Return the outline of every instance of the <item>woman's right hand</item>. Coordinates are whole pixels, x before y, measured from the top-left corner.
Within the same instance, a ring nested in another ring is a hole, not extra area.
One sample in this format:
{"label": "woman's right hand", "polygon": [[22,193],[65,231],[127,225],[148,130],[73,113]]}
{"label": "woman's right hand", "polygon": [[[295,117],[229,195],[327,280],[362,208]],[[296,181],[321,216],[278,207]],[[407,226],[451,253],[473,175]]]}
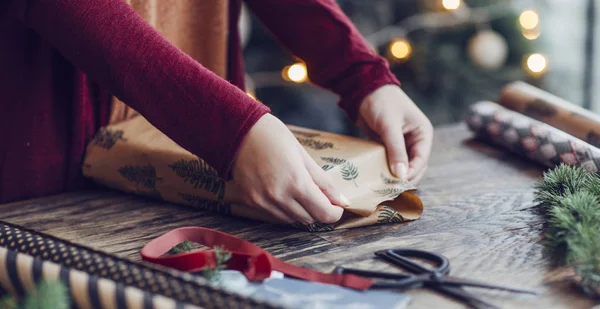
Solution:
{"label": "woman's right hand", "polygon": [[349,202],[334,185],[323,170],[318,166],[299,143],[289,129],[278,119],[270,114],[264,114],[249,131],[242,144],[232,167],[232,174],[233,180],[240,189],[242,200],[245,204],[265,210],[279,219],[288,223],[298,222],[308,224],[316,222],[327,223],[334,223],[342,217],[343,207],[348,206]]}

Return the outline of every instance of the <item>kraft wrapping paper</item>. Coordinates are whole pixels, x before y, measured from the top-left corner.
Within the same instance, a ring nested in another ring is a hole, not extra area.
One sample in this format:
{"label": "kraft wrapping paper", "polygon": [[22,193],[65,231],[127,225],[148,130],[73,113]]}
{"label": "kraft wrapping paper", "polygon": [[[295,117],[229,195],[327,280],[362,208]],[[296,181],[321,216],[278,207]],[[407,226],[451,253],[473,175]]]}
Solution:
{"label": "kraft wrapping paper", "polygon": [[477,134],[482,139],[504,147],[510,151],[530,159],[547,167],[554,167],[562,163],[573,166],[579,166],[593,173],[598,173],[600,169],[600,149],[588,144],[581,140],[558,129],[517,112],[507,109],[496,103],[484,101],[471,106],[466,119],[469,128]]}
{"label": "kraft wrapping paper", "polygon": [[516,82],[506,85],[501,94],[499,103],[505,107],[547,124],[563,131],[596,147],[600,147],[600,115],[592,112],[542,90],[523,82]]}
{"label": "kraft wrapping paper", "polygon": [[[241,200],[235,183],[219,178],[215,170],[199,158],[181,147],[153,126],[140,115],[130,120],[110,125],[100,130],[88,147],[82,170],[85,176],[103,185],[123,191],[228,215],[244,217],[274,223],[281,223],[267,213],[235,202]],[[351,200],[351,206],[347,207],[341,220],[334,224],[296,224],[292,226],[313,232],[389,223],[396,223],[418,219],[423,211],[422,202],[415,193],[416,188],[409,183],[393,177],[389,170],[384,146],[371,141],[292,126],[288,126],[312,158],[325,170],[338,187]]]}

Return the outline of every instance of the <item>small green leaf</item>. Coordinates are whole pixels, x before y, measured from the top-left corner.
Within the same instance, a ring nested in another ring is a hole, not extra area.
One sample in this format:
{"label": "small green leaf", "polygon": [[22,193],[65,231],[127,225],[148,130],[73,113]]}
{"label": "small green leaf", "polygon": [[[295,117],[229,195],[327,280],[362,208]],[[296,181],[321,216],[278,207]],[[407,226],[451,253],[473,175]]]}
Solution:
{"label": "small green leaf", "polygon": [[171,254],[177,254],[190,251],[192,250],[193,245],[191,241],[190,241],[187,240],[180,243],[174,247],[168,252]]}

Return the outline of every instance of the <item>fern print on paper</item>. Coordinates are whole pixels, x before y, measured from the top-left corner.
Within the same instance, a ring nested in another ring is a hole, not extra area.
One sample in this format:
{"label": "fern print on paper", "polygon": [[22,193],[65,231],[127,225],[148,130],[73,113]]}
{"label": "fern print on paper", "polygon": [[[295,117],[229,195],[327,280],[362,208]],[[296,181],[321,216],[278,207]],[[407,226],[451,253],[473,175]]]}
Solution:
{"label": "fern print on paper", "polygon": [[379,211],[377,223],[379,224],[394,223],[400,223],[404,221],[404,217],[393,208],[388,206],[383,206],[383,210],[382,208],[380,212]]}
{"label": "fern print on paper", "polygon": [[176,173],[178,177],[184,178],[184,183],[190,183],[196,188],[201,188],[208,191],[217,196],[218,200],[223,200],[225,192],[225,181],[218,176],[216,171],[209,165],[206,162],[198,160],[184,160],[182,159],[168,166]]}
{"label": "fern print on paper", "polygon": [[359,174],[358,168],[351,162],[347,161],[342,165],[341,170],[342,178],[348,181],[353,181],[356,187],[358,187],[356,180]]}
{"label": "fern print on paper", "polygon": [[381,177],[382,181],[386,184],[399,184],[403,182],[402,180],[390,178],[385,176],[382,172],[381,174]]}
{"label": "fern print on paper", "polygon": [[157,179],[156,175],[156,171],[154,167],[150,165],[140,166],[127,165],[122,167],[118,169],[119,174],[128,180],[135,183],[136,187],[145,188],[155,190],[157,180],[163,180],[161,179]]}
{"label": "fern print on paper", "polygon": [[106,149],[111,149],[115,145],[117,141],[122,140],[126,140],[123,138],[124,132],[120,130],[113,131],[105,128],[101,128],[95,136],[93,140],[93,144]]}
{"label": "fern print on paper", "polygon": [[206,199],[206,198],[194,195],[182,193],[178,193],[181,198],[186,202],[190,204],[194,207],[198,208],[202,210],[214,212],[227,215],[231,215],[231,205],[225,203],[221,201],[217,201]]}
{"label": "fern print on paper", "polygon": [[388,198],[394,198],[401,194],[404,191],[400,188],[385,188],[387,189],[383,189],[373,190],[373,191],[380,196]]}
{"label": "fern print on paper", "polygon": [[335,167],[332,165],[325,164],[327,165],[323,165],[321,168],[325,171],[327,171]]}
{"label": "fern print on paper", "polygon": [[312,138],[320,136],[320,134],[319,133],[307,132],[296,130],[292,130],[294,129],[290,130],[294,135],[298,135],[309,138]]}
{"label": "fern print on paper", "polygon": [[297,137],[298,142],[302,145],[316,150],[321,150],[331,148],[335,147],[334,146],[334,144],[330,142],[324,142],[310,138],[303,138]]}
{"label": "fern print on paper", "polygon": [[346,159],[331,157],[321,157],[321,161],[322,160],[328,163],[335,165],[343,164],[347,162]]}
{"label": "fern print on paper", "polygon": [[325,232],[332,231],[335,229],[331,226],[323,223],[317,222],[309,224],[305,224],[298,222],[295,223],[291,226],[295,228],[303,229],[309,232]]}

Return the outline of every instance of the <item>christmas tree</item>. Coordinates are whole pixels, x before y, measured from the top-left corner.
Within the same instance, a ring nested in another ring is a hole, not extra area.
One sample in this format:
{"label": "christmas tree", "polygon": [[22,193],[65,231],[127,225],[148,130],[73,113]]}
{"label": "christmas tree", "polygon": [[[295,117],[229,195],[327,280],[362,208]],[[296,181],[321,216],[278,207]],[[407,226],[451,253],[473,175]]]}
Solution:
{"label": "christmas tree", "polygon": [[[543,76],[547,66],[547,59],[538,51],[541,46],[539,16],[535,8],[519,7],[517,1],[477,0],[408,0],[404,1],[384,0],[373,1],[351,0],[338,0],[339,4],[373,48],[389,60],[391,69],[402,83],[402,88],[436,125],[461,121],[467,106],[479,100],[496,100],[502,87],[508,82],[520,80],[536,85]],[[274,114],[287,123],[345,134],[358,135],[356,129],[346,120],[344,114],[335,105],[336,97],[310,84],[306,76],[306,69],[301,60],[296,59],[274,41],[268,31],[261,26],[259,21],[246,19],[252,30],[245,32],[247,42],[245,53],[250,93],[272,108]]]}

